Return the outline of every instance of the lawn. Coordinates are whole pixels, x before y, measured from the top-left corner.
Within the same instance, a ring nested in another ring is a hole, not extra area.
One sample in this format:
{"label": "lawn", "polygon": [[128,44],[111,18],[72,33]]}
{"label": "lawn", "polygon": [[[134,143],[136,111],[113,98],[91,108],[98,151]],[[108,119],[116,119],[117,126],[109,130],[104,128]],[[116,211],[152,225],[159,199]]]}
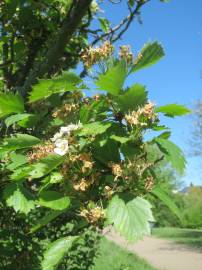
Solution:
{"label": "lawn", "polygon": [[156,269],[148,264],[145,260],[141,259],[137,256],[132,253],[128,252],[105,238],[104,237],[101,243],[98,257],[95,260],[95,266],[90,270],[156,270]]}
{"label": "lawn", "polygon": [[152,234],[155,236],[162,238],[166,238],[172,240],[174,240],[176,243],[188,245],[188,246],[202,250],[202,230],[185,229],[175,228],[171,228],[168,227],[164,228],[154,228]]}

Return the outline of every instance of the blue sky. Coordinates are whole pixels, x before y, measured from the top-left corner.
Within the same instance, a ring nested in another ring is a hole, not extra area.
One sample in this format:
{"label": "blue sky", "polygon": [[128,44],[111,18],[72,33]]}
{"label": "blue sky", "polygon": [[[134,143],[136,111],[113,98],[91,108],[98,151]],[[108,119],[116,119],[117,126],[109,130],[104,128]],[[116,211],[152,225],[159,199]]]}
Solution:
{"label": "blue sky", "polygon": [[[172,0],[168,3],[162,3],[157,0],[152,0],[149,4],[145,5],[142,10],[142,15],[143,25],[139,25],[136,20],[124,36],[122,40],[117,43],[117,47],[121,44],[130,44],[135,54],[139,51],[145,42],[157,40],[162,44],[165,50],[166,56],[156,65],[137,73],[129,79],[129,83],[134,83],[138,82],[146,85],[149,92],[149,99],[159,105],[170,103],[178,103],[193,107],[194,101],[198,99],[202,99],[202,80],[201,76],[202,72],[202,18],[201,14],[202,8],[202,0],[194,0],[193,2],[181,0]],[[191,157],[191,146],[189,142],[193,128],[191,116],[186,116],[173,119],[162,119],[164,123],[171,128],[173,133],[171,139],[181,147],[185,153],[187,158],[187,168],[186,173],[182,180],[187,184],[191,182],[198,184],[202,184],[202,170],[201,166],[202,158]],[[107,0],[103,6],[106,17],[115,24],[128,13],[123,0],[121,5],[110,5]]]}

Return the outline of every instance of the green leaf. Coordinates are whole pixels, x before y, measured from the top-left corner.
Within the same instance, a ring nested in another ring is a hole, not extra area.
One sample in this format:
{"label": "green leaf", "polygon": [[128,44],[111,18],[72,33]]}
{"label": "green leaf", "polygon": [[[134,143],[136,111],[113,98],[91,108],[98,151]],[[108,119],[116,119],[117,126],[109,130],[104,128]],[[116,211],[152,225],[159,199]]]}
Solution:
{"label": "green leaf", "polygon": [[167,139],[169,139],[171,135],[171,132],[170,131],[166,131],[164,132],[158,136],[158,138]]}
{"label": "green leaf", "polygon": [[143,198],[137,197],[127,202],[123,200],[116,195],[111,200],[107,209],[107,216],[109,223],[113,224],[117,232],[123,236],[129,241],[134,241],[140,239],[145,235],[150,234],[150,226],[149,222],[155,221],[154,220],[151,210],[151,206],[149,202]]}
{"label": "green leaf", "polygon": [[21,166],[27,163],[28,161],[27,157],[24,155],[20,154],[12,153],[10,156],[12,163],[10,163],[7,167],[7,169],[12,170],[12,171]]}
{"label": "green leaf", "polygon": [[147,43],[143,48],[140,53],[141,57],[142,56],[133,67],[131,71],[131,73],[135,72],[139,70],[150,66],[154,64],[160,60],[164,55],[164,51],[161,45],[157,42],[152,42],[154,43]]}
{"label": "green leaf", "polygon": [[37,138],[33,136],[26,134],[15,134],[15,136],[8,138],[4,139],[3,143],[4,144],[0,145],[0,152],[8,151],[12,151],[25,148],[29,148],[35,145],[40,143],[41,142],[40,139]]}
{"label": "green leaf", "polygon": [[169,128],[167,126],[163,125],[161,125],[157,126],[159,125],[152,127],[152,130],[157,131],[169,130]]}
{"label": "green leaf", "polygon": [[110,22],[105,18],[103,17],[99,17],[98,19],[100,23],[101,29],[104,31],[102,32],[106,32],[105,33],[109,31],[110,26]]}
{"label": "green leaf", "polygon": [[47,215],[42,218],[38,220],[37,224],[32,227],[30,231],[30,233],[33,233],[39,230],[40,228],[45,226],[50,222],[56,218],[64,212],[65,211],[57,211],[51,210]]}
{"label": "green leaf", "polygon": [[95,122],[93,123],[91,123],[83,125],[82,129],[79,131],[78,135],[83,136],[91,136],[91,135],[93,136],[104,133],[111,125],[111,123]]}
{"label": "green leaf", "polygon": [[131,160],[129,159],[133,159],[136,156],[140,154],[140,150],[139,147],[137,147],[136,143],[135,143],[131,141],[128,141],[130,142],[121,145],[121,152],[124,156],[125,158]]}
{"label": "green leaf", "polygon": [[65,72],[60,76],[56,77],[52,79],[43,79],[39,80],[38,84],[37,84],[32,87],[32,91],[30,93],[29,102],[35,102],[39,100],[45,99],[52,95],[53,94],[59,93],[63,93],[67,91],[79,90],[79,89],[76,85],[80,84],[81,83],[81,79],[75,74],[71,72]]}
{"label": "green leaf", "polygon": [[126,78],[127,76],[127,72],[126,65],[124,61],[120,61],[108,69],[106,73],[100,75],[97,81],[96,80],[96,85],[97,85],[99,90],[104,90],[111,94],[116,96],[120,93],[123,86]]}
{"label": "green leaf", "polygon": [[34,164],[22,167],[16,169],[12,175],[10,177],[12,180],[17,181],[29,178],[35,179],[40,178],[48,174],[53,170],[59,166],[64,160],[64,158],[65,157],[53,154],[41,159],[35,163]]}
{"label": "green leaf", "polygon": [[24,104],[22,98],[18,95],[16,95],[8,93],[0,93],[0,117],[3,117],[9,115],[13,113],[23,113],[24,111]]}
{"label": "green leaf", "polygon": [[90,104],[82,106],[80,110],[79,117],[81,123],[85,124],[90,122],[90,120],[92,121],[96,121],[97,118],[102,114],[108,111],[108,105],[106,101],[105,97],[102,96],[99,101],[95,101]]}
{"label": "green leaf", "polygon": [[121,111],[125,112],[129,110],[135,110],[140,106],[144,105],[147,101],[147,92],[145,89],[145,87],[139,84],[134,84],[136,85],[131,86],[128,90],[123,93],[125,94],[120,95],[117,97],[117,101],[120,107]]}
{"label": "green leaf", "polygon": [[73,244],[78,238],[77,236],[68,236],[70,237],[65,237],[57,240],[50,244],[50,245],[44,254],[44,258],[42,262],[42,270],[56,270],[58,265],[61,261],[62,259],[68,252],[71,248]]}
{"label": "green leaf", "polygon": [[113,135],[111,136],[110,137],[110,138],[121,143],[122,144],[123,144],[129,141],[130,139],[130,138],[118,136],[117,135]]}
{"label": "green leaf", "polygon": [[42,191],[40,194],[39,200],[39,204],[42,206],[50,208],[54,210],[63,210],[67,208],[70,204],[70,200],[69,197],[65,196],[62,196],[64,195],[60,193],[55,191]]}
{"label": "green leaf", "polygon": [[133,7],[135,3],[135,0],[130,0],[128,1],[130,6]]}
{"label": "green leaf", "polygon": [[16,185],[18,184],[12,183],[7,185],[4,191],[3,196],[6,201],[6,202],[9,207],[13,207],[16,212],[20,212],[26,214],[28,214],[31,210],[35,208],[35,203],[31,198],[27,190],[21,186]]}
{"label": "green leaf", "polygon": [[155,138],[155,140],[154,140],[157,144],[159,148],[165,155],[165,157],[180,174],[181,174],[184,172],[186,165],[186,161],[183,153],[179,147],[172,142],[166,139],[160,138]]}
{"label": "green leaf", "polygon": [[171,197],[163,190],[159,187],[158,186],[154,188],[153,188],[151,192],[153,194],[159,199],[169,208],[171,212],[175,214],[179,219],[182,224],[184,223],[184,220],[183,215],[182,215],[180,210],[175,203]]}
{"label": "green leaf", "polygon": [[6,117],[5,123],[7,127],[8,127],[22,120],[29,118],[31,115],[32,117],[32,114],[28,114],[27,113],[23,114],[20,114],[12,115],[7,118]]}
{"label": "green leaf", "polygon": [[50,155],[40,160],[34,164],[30,166],[29,176],[34,179],[36,178],[40,178],[46,175],[56,168],[57,167],[64,161],[64,157],[63,156],[52,154],[54,155]]}
{"label": "green leaf", "polygon": [[109,139],[108,139],[104,146],[100,147],[96,147],[94,151],[94,155],[95,159],[96,159],[103,163],[103,164],[107,164],[111,161],[115,162],[116,163],[120,162],[120,155],[118,146],[116,141]]}
{"label": "green leaf", "polygon": [[181,116],[187,114],[191,112],[189,109],[182,105],[176,104],[168,104],[168,105],[157,107],[155,111],[158,113],[160,112],[169,117]]}

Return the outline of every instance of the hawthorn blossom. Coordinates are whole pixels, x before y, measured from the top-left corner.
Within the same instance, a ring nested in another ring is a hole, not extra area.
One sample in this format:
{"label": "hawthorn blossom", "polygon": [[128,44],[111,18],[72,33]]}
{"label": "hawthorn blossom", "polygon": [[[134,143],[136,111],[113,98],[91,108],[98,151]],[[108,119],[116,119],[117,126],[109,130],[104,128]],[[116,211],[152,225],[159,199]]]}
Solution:
{"label": "hawthorn blossom", "polygon": [[72,131],[76,130],[82,127],[82,125],[80,122],[77,124],[71,124],[67,126],[63,127],[60,128],[60,131],[55,134],[51,140],[53,141],[55,146],[54,151],[57,154],[62,156],[66,154],[68,154],[67,153],[69,149],[69,145],[68,138],[66,137],[70,136],[71,132]]}

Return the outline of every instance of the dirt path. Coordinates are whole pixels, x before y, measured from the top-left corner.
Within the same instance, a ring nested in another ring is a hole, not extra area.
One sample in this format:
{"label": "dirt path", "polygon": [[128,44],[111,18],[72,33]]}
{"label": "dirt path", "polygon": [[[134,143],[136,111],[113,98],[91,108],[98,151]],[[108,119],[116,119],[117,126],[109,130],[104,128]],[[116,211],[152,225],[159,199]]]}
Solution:
{"label": "dirt path", "polygon": [[188,247],[181,245],[176,244],[168,240],[160,239],[153,237],[146,237],[142,240],[134,244],[129,244],[122,238],[115,233],[111,232],[107,234],[107,239],[111,240],[130,251],[136,253],[140,257],[146,259],[149,263],[155,267],[160,270],[202,270],[202,252],[197,251],[193,250]]}

